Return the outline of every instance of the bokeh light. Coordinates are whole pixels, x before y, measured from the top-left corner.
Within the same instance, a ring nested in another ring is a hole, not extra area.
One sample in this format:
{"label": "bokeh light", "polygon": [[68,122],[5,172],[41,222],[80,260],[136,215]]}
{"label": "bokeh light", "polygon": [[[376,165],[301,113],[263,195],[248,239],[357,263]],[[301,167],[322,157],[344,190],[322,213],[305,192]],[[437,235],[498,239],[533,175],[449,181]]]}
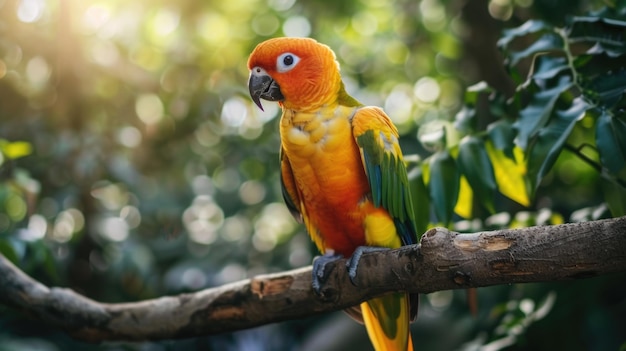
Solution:
{"label": "bokeh light", "polygon": [[236,97],[228,100],[224,103],[222,107],[221,118],[225,125],[232,127],[238,127],[242,125],[245,120],[247,116],[248,106],[241,98]]}
{"label": "bokeh light", "polygon": [[437,81],[430,77],[421,77],[416,83],[414,87],[414,93],[417,99],[425,103],[433,103],[439,98],[441,90],[439,85]]}
{"label": "bokeh light", "polygon": [[50,67],[46,61],[43,57],[38,56],[29,60],[26,67],[26,76],[34,86],[42,86],[47,83],[51,73]]}
{"label": "bokeh light", "polygon": [[135,106],[135,110],[137,115],[141,121],[148,125],[157,124],[164,116],[164,107],[162,102],[158,95],[154,94],[142,94],[137,98]]}
{"label": "bokeh light", "polygon": [[45,10],[46,4],[46,0],[20,0],[17,9],[17,15],[19,19],[23,22],[30,23],[38,21],[43,15]]}
{"label": "bokeh light", "polygon": [[285,36],[294,37],[306,37],[310,35],[311,31],[311,25],[307,18],[302,16],[294,16],[288,18],[284,23],[282,28]]}
{"label": "bokeh light", "polygon": [[288,238],[289,234],[293,231],[295,224],[291,215],[283,203],[272,203],[265,206],[262,211],[259,219],[255,222],[254,229],[254,234],[252,238],[252,242],[255,248],[262,252],[266,252],[275,248],[277,244]]}
{"label": "bokeh light", "polygon": [[127,126],[120,129],[117,134],[117,139],[119,143],[127,147],[132,148],[139,146],[141,144],[142,138],[141,132],[136,128],[131,126]]}
{"label": "bokeh light", "polygon": [[207,245],[213,243],[217,238],[217,232],[224,222],[224,214],[222,210],[214,201],[211,196],[203,195],[199,195],[194,199],[192,204],[183,214],[183,221],[186,228],[189,233],[190,239],[197,243]]}

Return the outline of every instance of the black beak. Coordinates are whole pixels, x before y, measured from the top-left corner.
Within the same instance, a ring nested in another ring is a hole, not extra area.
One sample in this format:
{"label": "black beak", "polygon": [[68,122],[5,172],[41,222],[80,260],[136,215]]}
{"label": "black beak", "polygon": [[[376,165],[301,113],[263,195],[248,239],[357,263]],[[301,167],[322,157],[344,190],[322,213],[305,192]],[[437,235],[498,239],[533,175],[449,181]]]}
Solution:
{"label": "black beak", "polygon": [[274,80],[261,69],[252,68],[248,84],[251,98],[262,111],[263,109],[260,99],[264,99],[270,101],[279,101],[284,99],[279,86]]}

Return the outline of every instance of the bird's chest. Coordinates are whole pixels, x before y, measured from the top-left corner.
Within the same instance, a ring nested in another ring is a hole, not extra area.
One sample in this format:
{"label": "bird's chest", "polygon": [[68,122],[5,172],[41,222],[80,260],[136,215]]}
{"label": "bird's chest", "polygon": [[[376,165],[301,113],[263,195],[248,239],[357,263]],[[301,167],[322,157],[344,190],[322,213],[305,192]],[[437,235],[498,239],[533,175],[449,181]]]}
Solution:
{"label": "bird's chest", "polygon": [[307,180],[305,185],[312,182],[316,182],[327,187],[342,187],[347,180],[343,181],[336,176],[362,170],[360,152],[355,142],[352,132],[351,119],[356,109],[339,106],[333,108],[324,108],[314,113],[305,113],[286,110],[281,119],[281,140],[283,149],[291,165],[296,178],[316,178]]}
{"label": "bird's chest", "polygon": [[285,110],[281,119],[280,131],[283,147],[290,158],[294,160],[299,158],[308,160],[322,158],[335,158],[341,156],[348,144],[353,142],[352,131],[350,119],[354,113],[354,108],[348,108],[339,106],[334,108],[323,108],[316,112],[307,113],[290,110]]}
{"label": "bird's chest", "polygon": [[333,208],[354,208],[367,191],[367,181],[363,168],[359,149],[352,134],[351,119],[356,109],[339,106],[333,109],[328,109],[315,113],[297,113],[289,111],[284,112],[281,121],[281,138],[283,150],[291,166],[294,178],[305,203]]}
{"label": "bird's chest", "polygon": [[340,108],[329,113],[309,114],[298,114],[287,111],[283,114],[281,121],[281,139],[284,156],[289,163],[289,167],[298,195],[299,206],[307,226],[307,230],[314,239],[319,249],[324,253],[328,248],[344,255],[350,255],[356,247],[365,244],[363,204],[369,193],[369,184],[363,168],[360,151],[355,141],[352,131],[351,119],[357,109],[353,108]]}

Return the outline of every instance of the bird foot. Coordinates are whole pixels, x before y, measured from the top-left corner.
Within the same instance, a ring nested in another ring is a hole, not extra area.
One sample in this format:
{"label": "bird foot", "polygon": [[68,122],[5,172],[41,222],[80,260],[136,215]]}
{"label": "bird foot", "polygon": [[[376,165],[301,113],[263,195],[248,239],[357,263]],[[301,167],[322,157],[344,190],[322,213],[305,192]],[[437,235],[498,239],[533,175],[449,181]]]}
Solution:
{"label": "bird foot", "polygon": [[351,257],[347,260],[346,265],[348,271],[348,275],[353,285],[358,286],[356,282],[357,270],[363,254],[365,253],[382,251],[385,250],[389,250],[388,248],[380,247],[363,246],[359,246],[354,252]]}
{"label": "bird foot", "polygon": [[343,258],[343,256],[330,251],[321,256],[318,256],[314,259],[312,272],[313,276],[312,282],[312,286],[315,292],[320,296],[326,295],[323,290],[323,285],[327,282],[334,267],[334,265],[329,265],[329,263],[332,263]]}

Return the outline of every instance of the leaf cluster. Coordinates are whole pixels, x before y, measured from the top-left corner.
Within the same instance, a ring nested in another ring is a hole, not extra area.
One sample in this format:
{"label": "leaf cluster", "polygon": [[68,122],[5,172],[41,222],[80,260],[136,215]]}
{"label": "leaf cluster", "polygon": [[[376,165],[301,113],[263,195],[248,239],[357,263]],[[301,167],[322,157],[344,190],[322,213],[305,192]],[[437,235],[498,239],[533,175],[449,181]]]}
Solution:
{"label": "leaf cluster", "polygon": [[[571,17],[563,28],[538,20],[530,20],[518,27],[504,31],[497,45],[505,57],[505,67],[518,86],[512,96],[506,96],[483,81],[468,88],[465,94],[465,104],[455,117],[454,123],[435,122],[422,126],[417,138],[434,153],[422,162],[412,174],[418,204],[417,209],[422,229],[428,223],[431,206],[438,223],[449,224],[455,214],[464,218],[471,218],[477,214],[472,205],[477,204],[490,214],[495,214],[497,193],[526,207],[530,206],[543,181],[566,150],[595,169],[607,182],[605,200],[614,217],[626,214],[626,89],[626,2],[622,2],[584,16]],[[492,121],[485,126],[478,126],[479,121]],[[582,133],[573,133],[577,127]]]}

